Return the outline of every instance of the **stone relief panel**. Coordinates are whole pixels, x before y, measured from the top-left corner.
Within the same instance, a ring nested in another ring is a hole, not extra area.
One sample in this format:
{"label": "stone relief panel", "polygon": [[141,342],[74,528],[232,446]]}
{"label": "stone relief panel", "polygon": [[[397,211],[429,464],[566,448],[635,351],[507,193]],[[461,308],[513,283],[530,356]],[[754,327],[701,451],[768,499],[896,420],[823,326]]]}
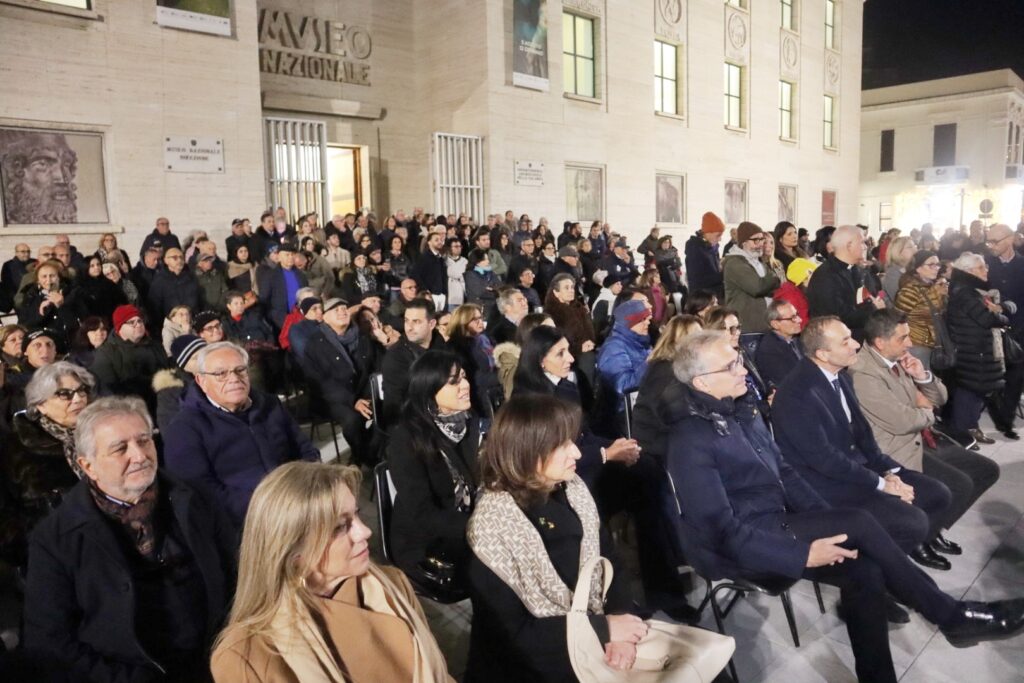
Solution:
{"label": "stone relief panel", "polygon": [[787,81],[794,82],[799,81],[800,69],[800,57],[801,55],[799,35],[791,31],[784,29],[780,29],[780,78]]}
{"label": "stone relief panel", "polygon": [[686,34],[687,0],[654,0],[655,36],[666,40],[670,42],[679,43],[685,42]]}
{"label": "stone relief panel", "polygon": [[724,5],[725,11],[725,21],[724,25],[725,35],[725,56],[727,60],[733,63],[744,66],[748,65],[750,50],[750,18],[747,12],[736,8],[730,5]]}
{"label": "stone relief panel", "polygon": [[841,58],[838,52],[826,49],[824,63],[824,90],[825,94],[837,96],[840,94],[841,84]]}

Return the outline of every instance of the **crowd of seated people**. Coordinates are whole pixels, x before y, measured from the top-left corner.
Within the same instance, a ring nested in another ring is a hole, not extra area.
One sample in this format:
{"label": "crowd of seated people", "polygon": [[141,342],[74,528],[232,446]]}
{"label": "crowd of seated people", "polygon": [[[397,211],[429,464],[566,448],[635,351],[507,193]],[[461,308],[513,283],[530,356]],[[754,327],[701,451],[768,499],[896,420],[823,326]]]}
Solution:
{"label": "crowd of seated people", "polygon": [[[223,250],[202,230],[180,240],[163,216],[146,236],[134,265],[114,234],[101,235],[96,250],[75,248],[66,234],[36,252],[19,243],[0,275],[0,369],[0,560],[24,602],[16,647],[0,660],[7,681],[452,681],[450,671],[419,603],[422,596],[471,600],[473,613],[465,681],[579,681],[580,665],[567,647],[573,591],[588,559],[604,556],[610,583],[595,571],[586,614],[606,667],[626,672],[636,665],[656,611],[688,624],[699,620],[681,566],[717,576],[807,578],[838,585],[860,681],[895,681],[886,625],[919,613],[959,647],[1024,628],[1024,599],[968,603],[942,593],[925,570],[947,571],[966,550],[957,540],[957,522],[999,478],[999,465],[980,449],[996,440],[978,429],[986,408],[1002,438],[1013,440],[1024,378],[1024,229],[974,225],[969,236],[885,233],[876,246],[861,226],[825,226],[815,237],[785,221],[768,230],[745,220],[720,252],[724,221],[708,211],[680,257],[670,236],[654,229],[635,249],[608,224],[565,222],[560,233],[513,211],[485,217],[412,213],[291,216],[281,207],[232,223]],[[371,530],[359,519],[360,479],[380,462],[389,475],[386,527]],[[349,464],[325,462],[300,422],[332,422],[350,449]],[[712,639],[694,665],[721,673],[732,646]],[[642,597],[630,595],[621,567],[622,552],[637,552]],[[384,533],[391,567],[369,560],[371,534]],[[611,535],[608,523],[625,515],[636,533]]]}

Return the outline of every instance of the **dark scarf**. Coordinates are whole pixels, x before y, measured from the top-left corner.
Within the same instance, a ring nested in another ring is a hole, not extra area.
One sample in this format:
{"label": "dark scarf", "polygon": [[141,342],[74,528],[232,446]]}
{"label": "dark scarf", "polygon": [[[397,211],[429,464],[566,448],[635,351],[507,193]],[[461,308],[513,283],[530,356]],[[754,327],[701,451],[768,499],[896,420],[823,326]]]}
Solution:
{"label": "dark scarf", "polygon": [[62,445],[65,458],[77,478],[84,479],[84,474],[77,461],[74,439],[74,427],[65,427],[50,419],[44,415],[39,415],[39,425],[51,436],[59,441]]}
{"label": "dark scarf", "polygon": [[[463,512],[468,512],[472,510],[475,495],[475,491],[458,468],[454,464],[442,448],[439,452],[448,469],[453,481],[456,510]],[[449,415],[436,414],[432,416],[435,424],[446,438],[456,444],[460,443],[465,436],[468,430],[469,411],[462,411]]]}
{"label": "dark scarf", "polygon": [[156,509],[158,502],[158,487],[156,479],[144,492],[135,504],[126,503],[112,498],[100,490],[92,479],[88,479],[89,491],[100,512],[117,523],[127,536],[129,540],[142,557],[152,562],[158,561],[157,542],[155,524]]}
{"label": "dark scarf", "polygon": [[448,415],[434,414],[432,417],[435,424],[445,437],[456,444],[461,442],[467,432],[469,415],[469,411],[461,411]]}

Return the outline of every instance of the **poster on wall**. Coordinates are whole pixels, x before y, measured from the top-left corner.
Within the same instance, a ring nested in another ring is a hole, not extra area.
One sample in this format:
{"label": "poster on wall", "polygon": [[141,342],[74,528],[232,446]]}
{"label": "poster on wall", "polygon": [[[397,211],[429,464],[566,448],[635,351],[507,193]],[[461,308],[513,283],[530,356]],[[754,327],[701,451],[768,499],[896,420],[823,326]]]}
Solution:
{"label": "poster on wall", "polygon": [[0,177],[4,226],[109,223],[103,159],[103,139],[101,133],[56,130],[0,127]]}
{"label": "poster on wall", "polygon": [[795,222],[796,218],[796,195],[797,187],[790,185],[779,185],[778,192],[778,220],[781,221]]}
{"label": "poster on wall", "polygon": [[836,192],[829,190],[822,190],[821,217],[821,226],[835,226],[836,216]]}
{"label": "poster on wall", "polygon": [[601,220],[603,212],[603,173],[601,168],[592,168],[567,166],[566,171],[566,210],[570,219],[582,222]]}
{"label": "poster on wall", "polygon": [[232,36],[231,13],[231,0],[156,0],[156,21],[158,25],[224,36]]}
{"label": "poster on wall", "polygon": [[747,219],[747,184],[745,181],[733,180],[725,180],[725,203],[724,212],[725,216],[724,221],[727,224],[737,224]]}
{"label": "poster on wall", "polygon": [[546,0],[513,0],[513,85],[544,91],[549,91],[547,37]]}
{"label": "poster on wall", "polygon": [[683,190],[684,181],[682,175],[662,174],[656,174],[656,223],[681,224],[684,218],[683,213]]}

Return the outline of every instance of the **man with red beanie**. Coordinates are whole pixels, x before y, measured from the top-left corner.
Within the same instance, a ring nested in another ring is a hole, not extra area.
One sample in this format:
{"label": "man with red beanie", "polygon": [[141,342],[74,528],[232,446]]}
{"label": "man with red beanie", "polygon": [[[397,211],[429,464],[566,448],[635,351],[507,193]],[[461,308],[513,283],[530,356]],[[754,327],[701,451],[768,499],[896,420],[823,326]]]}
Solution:
{"label": "man with red beanie", "polygon": [[95,375],[100,393],[106,395],[136,395],[144,399],[152,412],[155,408],[155,396],[151,384],[153,375],[159,370],[171,365],[161,345],[148,336],[141,311],[133,305],[121,305],[114,310],[112,332],[96,352],[90,370]]}
{"label": "man with red beanie", "polygon": [[706,212],[702,218],[700,231],[692,236],[685,244],[685,261],[687,282],[690,291],[709,290],[714,293],[720,301],[724,299],[724,287],[719,248],[719,244],[725,229],[722,219],[712,212]]}

